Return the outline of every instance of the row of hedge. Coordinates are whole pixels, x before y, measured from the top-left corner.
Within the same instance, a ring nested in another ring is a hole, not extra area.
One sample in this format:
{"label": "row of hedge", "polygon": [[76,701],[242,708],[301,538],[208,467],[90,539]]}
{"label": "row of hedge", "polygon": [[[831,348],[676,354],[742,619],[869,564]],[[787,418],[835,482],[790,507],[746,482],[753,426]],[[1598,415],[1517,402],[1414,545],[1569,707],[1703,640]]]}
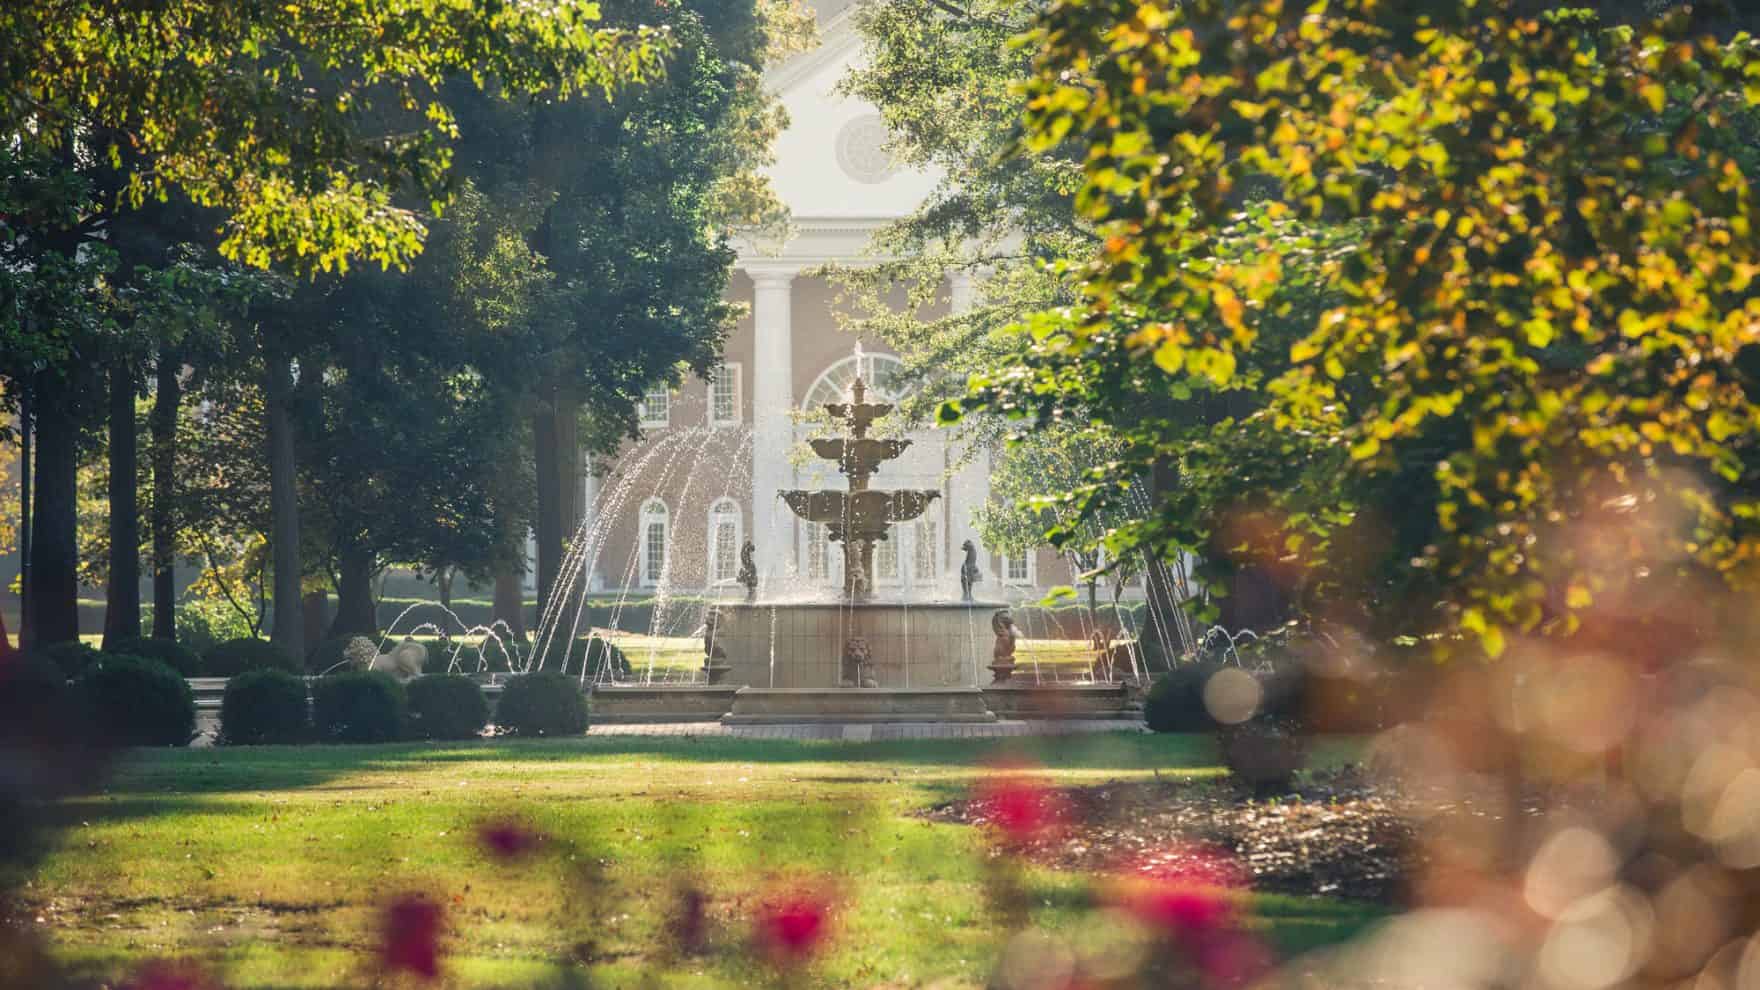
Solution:
{"label": "row of hedge", "polygon": [[[229,680],[222,702],[220,742],[235,745],[308,742],[378,743],[404,739],[450,740],[476,738],[489,721],[489,706],[481,686],[466,675],[424,674],[405,685],[384,673],[355,671],[319,678],[311,682],[309,706],[305,679],[280,671],[254,671]],[[505,682],[496,715],[498,732],[523,737],[579,735],[588,727],[587,705],[577,677],[547,672],[513,677]]]}
{"label": "row of hedge", "polygon": [[[490,718],[489,704],[481,687],[469,676],[424,675],[405,685],[380,672],[350,672],[311,681],[284,670],[253,670],[231,677],[222,701],[220,741],[229,744],[290,743],[312,741],[371,743],[408,739],[469,739],[480,734]],[[193,691],[180,672],[155,659],[102,653],[71,679],[56,662],[36,653],[9,665],[0,679],[0,734],[78,739],[115,746],[184,746],[196,736],[196,706]],[[512,677],[506,682],[497,714],[497,729],[504,734],[527,737],[577,735],[587,730],[587,704],[576,677],[549,672]]]}
{"label": "row of hedge", "polygon": [[274,669],[302,673],[304,666],[284,651],[265,640],[247,637],[221,642],[200,655],[175,641],[150,638],[134,638],[111,644],[103,651],[79,641],[68,641],[40,647],[32,651],[33,656],[58,668],[66,679],[75,679],[83,675],[87,669],[107,657],[126,656],[152,660],[167,666],[182,677],[228,677],[254,670]]}

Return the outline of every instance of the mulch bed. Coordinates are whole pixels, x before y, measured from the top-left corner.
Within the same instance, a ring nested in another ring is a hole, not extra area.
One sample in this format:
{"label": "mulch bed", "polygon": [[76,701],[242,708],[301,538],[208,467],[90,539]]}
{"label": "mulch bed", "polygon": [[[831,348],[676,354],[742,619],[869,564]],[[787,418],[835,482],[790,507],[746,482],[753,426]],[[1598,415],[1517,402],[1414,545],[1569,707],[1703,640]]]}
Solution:
{"label": "mulch bed", "polygon": [[[1385,904],[1395,903],[1402,892],[1413,845],[1413,828],[1401,812],[1398,796],[1369,782],[1356,768],[1307,775],[1294,794],[1271,801],[1248,798],[1227,785],[1163,780],[1056,789],[1053,798],[1062,808],[1061,825],[1017,845],[1014,852],[1037,864],[1054,868],[1118,875],[1189,876],[1242,880],[1257,891],[1339,898]],[[978,797],[937,805],[922,814],[931,820],[984,827],[991,825],[991,809]]]}

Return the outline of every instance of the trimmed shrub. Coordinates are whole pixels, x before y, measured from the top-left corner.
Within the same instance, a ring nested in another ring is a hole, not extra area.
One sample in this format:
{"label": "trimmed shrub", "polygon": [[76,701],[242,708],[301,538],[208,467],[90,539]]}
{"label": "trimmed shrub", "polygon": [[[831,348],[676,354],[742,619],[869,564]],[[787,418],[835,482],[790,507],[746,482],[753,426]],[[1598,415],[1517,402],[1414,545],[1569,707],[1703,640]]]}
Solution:
{"label": "trimmed shrub", "polygon": [[1213,732],[1219,724],[1211,715],[1204,699],[1204,689],[1211,676],[1221,669],[1218,665],[1187,662],[1154,679],[1144,703],[1145,722],[1152,731],[1166,733]]}
{"label": "trimmed shrub", "polygon": [[584,663],[588,680],[599,679],[606,664],[610,665],[611,676],[615,679],[627,678],[631,673],[631,664],[622,650],[604,638],[596,637],[582,637],[574,640],[564,655],[560,642],[552,641],[544,656],[544,662],[538,665],[538,670],[557,672],[580,679]]}
{"label": "trimmed shrub", "polygon": [[150,659],[117,655],[104,655],[78,680],[80,694],[91,715],[93,728],[108,741],[127,746],[184,746],[195,736],[196,709],[193,694],[185,679],[167,665]]}
{"label": "trimmed shrub", "polygon": [[0,663],[0,741],[18,741],[33,745],[79,738],[83,733],[77,694],[61,667],[49,658],[37,653],[14,656],[9,662]]}
{"label": "trimmed shrub", "polygon": [[496,721],[500,732],[522,737],[579,735],[585,732],[588,724],[587,702],[577,677],[553,672],[540,672],[512,677],[507,681],[497,706]]}
{"label": "trimmed shrub", "polygon": [[285,651],[265,640],[246,637],[226,641],[211,648],[202,657],[201,669],[204,676],[215,677],[230,677],[250,671],[275,669],[297,674],[305,672],[302,664]]}
{"label": "trimmed shrub", "polygon": [[478,737],[488,720],[489,706],[481,687],[469,677],[457,675],[433,674],[416,678],[407,685],[410,734],[416,737],[428,739],[466,739]]}
{"label": "trimmed shrub", "polygon": [[222,702],[220,740],[229,745],[292,743],[302,741],[308,735],[308,704],[306,683],[301,677],[279,670],[254,670],[229,678]]}
{"label": "trimmed shrub", "polygon": [[80,641],[73,640],[38,646],[32,649],[31,655],[56,666],[67,679],[74,679],[82,675],[90,665],[104,655],[95,648]]}
{"label": "trimmed shrub", "polygon": [[387,674],[367,671],[342,673],[319,679],[312,686],[312,713],[314,729],[320,739],[337,742],[370,743],[393,741],[402,736],[406,706],[406,695],[403,686]]}
{"label": "trimmed shrub", "polygon": [[[377,652],[378,638],[352,635],[327,638],[319,642],[307,655],[306,666],[311,673],[321,675],[352,670],[365,670]],[[364,640],[367,646],[364,650],[355,644],[355,640]]]}
{"label": "trimmed shrub", "polygon": [[119,641],[104,652],[156,660],[169,666],[185,677],[199,676],[201,660],[198,654],[189,648],[174,641],[141,637],[135,637]]}

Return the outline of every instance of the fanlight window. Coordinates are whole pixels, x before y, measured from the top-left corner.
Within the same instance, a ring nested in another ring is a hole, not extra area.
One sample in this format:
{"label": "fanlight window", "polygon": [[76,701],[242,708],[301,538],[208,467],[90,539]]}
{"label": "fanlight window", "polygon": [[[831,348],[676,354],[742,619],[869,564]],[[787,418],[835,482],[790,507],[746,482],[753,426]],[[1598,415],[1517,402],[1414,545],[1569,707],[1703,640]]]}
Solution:
{"label": "fanlight window", "polygon": [[890,354],[864,354],[845,358],[833,364],[822,373],[806,394],[802,408],[815,411],[825,404],[848,401],[850,387],[859,372],[867,384],[869,401],[895,402],[905,395],[903,362]]}
{"label": "fanlight window", "polygon": [[710,551],[709,571],[710,581],[717,584],[734,581],[738,571],[742,521],[739,508],[730,499],[721,499],[713,506],[709,513]]}
{"label": "fanlight window", "polygon": [[645,586],[655,586],[661,583],[666,571],[668,547],[669,514],[665,504],[658,499],[650,499],[643,505],[640,515],[640,571],[641,583]]}

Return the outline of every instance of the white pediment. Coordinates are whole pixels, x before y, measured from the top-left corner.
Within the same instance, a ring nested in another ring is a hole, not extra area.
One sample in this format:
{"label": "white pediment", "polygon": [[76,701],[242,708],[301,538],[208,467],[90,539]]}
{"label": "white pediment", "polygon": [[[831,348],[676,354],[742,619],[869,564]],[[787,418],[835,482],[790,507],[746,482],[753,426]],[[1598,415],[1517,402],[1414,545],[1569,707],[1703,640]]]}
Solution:
{"label": "white pediment", "polygon": [[837,92],[838,83],[863,56],[861,41],[848,8],[822,24],[820,47],[798,55],[767,73],[766,83],[782,102],[789,114],[789,124],[774,145],[775,163],[765,170],[796,221],[839,219],[886,220],[909,215],[936,186],[938,175],[897,167],[883,149],[887,134],[876,107]]}

